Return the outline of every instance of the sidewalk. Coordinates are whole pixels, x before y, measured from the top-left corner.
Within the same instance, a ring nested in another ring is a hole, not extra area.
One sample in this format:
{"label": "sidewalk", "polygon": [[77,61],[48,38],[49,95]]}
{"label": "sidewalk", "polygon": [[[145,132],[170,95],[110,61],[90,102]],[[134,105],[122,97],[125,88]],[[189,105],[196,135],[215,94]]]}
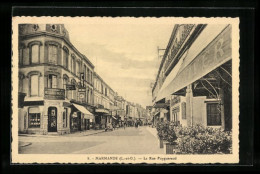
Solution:
{"label": "sidewalk", "polygon": [[74,136],[72,137],[81,136],[87,136],[96,134],[101,133],[106,131],[103,129],[101,130],[87,130],[78,132],[68,133],[70,134],[65,134],[61,135],[57,133],[50,133],[46,135],[38,134],[20,134],[17,136],[32,137],[39,137],[52,138],[63,137],[67,137]]}
{"label": "sidewalk", "polygon": [[158,136],[157,135],[157,131],[155,127],[154,128],[150,127],[147,126],[146,128],[151,134],[157,138]]}

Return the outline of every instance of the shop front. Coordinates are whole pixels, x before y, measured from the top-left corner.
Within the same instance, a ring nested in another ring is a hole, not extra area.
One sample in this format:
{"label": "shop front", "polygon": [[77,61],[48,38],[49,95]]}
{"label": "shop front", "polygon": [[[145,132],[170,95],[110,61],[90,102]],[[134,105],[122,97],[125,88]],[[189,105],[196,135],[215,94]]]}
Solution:
{"label": "shop front", "polygon": [[83,106],[78,104],[72,103],[71,121],[71,126],[70,124],[71,132],[74,132],[88,130],[90,129],[90,126],[93,119],[94,121],[94,115],[90,112]]}
{"label": "shop front", "polygon": [[192,126],[196,124],[201,124],[207,126],[220,127],[225,130],[232,130],[232,68],[231,29],[232,31],[231,25],[226,25],[216,37],[207,45],[196,55],[195,53],[203,42],[202,38],[208,36],[207,30],[203,31],[202,33],[190,48],[190,51],[188,56],[177,64],[178,68],[178,71],[172,71],[166,78],[157,96],[156,100],[158,101],[168,96],[173,95],[181,96],[185,97],[185,106],[180,105],[172,107],[171,111],[172,116],[178,119],[178,115],[184,106],[186,110],[184,115],[183,115],[187,122],[187,126]]}
{"label": "shop front", "polygon": [[96,108],[95,111],[95,129],[105,129],[108,121],[109,111],[107,109],[103,108]]}

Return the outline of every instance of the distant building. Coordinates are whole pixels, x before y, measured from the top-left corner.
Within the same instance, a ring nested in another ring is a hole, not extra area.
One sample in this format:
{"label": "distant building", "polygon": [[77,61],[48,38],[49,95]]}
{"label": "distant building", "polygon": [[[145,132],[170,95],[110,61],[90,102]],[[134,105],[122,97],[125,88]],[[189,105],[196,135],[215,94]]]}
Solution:
{"label": "distant building", "polygon": [[112,122],[111,113],[112,115],[111,101],[113,104],[113,93],[109,94],[109,93],[111,90],[111,89],[99,75],[95,72],[94,75],[94,96],[95,114],[95,121],[97,128],[105,128],[107,123],[111,123]]}

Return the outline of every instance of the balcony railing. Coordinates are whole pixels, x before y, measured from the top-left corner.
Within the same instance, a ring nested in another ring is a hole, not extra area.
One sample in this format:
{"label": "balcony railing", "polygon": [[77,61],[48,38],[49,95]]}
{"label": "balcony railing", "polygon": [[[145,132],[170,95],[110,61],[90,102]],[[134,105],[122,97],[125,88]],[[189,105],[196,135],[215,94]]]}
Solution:
{"label": "balcony railing", "polygon": [[65,98],[65,91],[64,89],[54,88],[45,88],[44,93],[44,97],[45,99],[54,100],[64,100]]}

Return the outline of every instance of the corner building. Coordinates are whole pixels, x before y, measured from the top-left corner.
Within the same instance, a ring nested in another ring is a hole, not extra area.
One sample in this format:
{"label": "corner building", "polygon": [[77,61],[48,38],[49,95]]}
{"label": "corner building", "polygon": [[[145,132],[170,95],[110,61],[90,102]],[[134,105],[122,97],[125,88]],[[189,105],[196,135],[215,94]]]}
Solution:
{"label": "corner building", "polygon": [[[63,24],[19,24],[19,95],[21,94],[25,97],[21,108],[19,108],[19,132],[28,133],[44,134],[55,133],[61,134],[84,130],[91,128],[91,123],[95,121],[93,114],[93,77],[94,65],[82,54],[74,47],[70,41],[68,32],[65,28]],[[81,73],[85,74],[80,79]],[[71,88],[68,88],[69,84]]]}

